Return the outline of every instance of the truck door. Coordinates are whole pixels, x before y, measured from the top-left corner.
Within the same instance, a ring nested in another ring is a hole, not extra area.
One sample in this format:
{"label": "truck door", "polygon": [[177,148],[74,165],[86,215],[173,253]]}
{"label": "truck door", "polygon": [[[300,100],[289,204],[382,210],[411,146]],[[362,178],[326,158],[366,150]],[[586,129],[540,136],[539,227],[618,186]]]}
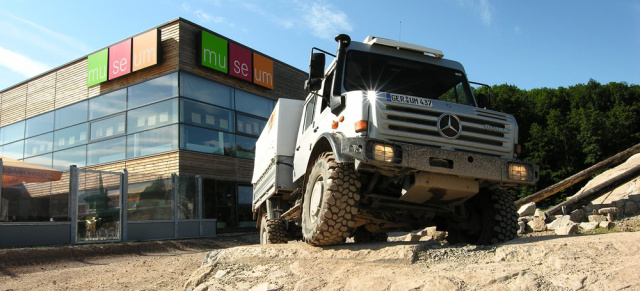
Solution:
{"label": "truck door", "polygon": [[304,106],[304,111],[302,115],[302,125],[299,130],[294,156],[294,172],[293,170],[294,181],[305,174],[307,162],[309,158],[314,141],[314,129],[316,128],[314,120],[317,96],[313,95],[306,102]]}

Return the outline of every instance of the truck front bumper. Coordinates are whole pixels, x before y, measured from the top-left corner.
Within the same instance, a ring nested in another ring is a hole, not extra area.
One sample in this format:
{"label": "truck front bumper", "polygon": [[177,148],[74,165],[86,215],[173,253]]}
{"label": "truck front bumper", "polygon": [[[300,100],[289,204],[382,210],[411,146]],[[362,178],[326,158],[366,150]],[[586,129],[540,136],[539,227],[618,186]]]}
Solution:
{"label": "truck front bumper", "polygon": [[445,174],[472,179],[481,182],[499,183],[505,185],[530,185],[536,183],[539,178],[539,167],[535,164],[515,159],[509,159],[483,154],[463,152],[426,146],[403,143],[382,141],[364,137],[355,137],[351,138],[340,138],[340,153],[345,161],[352,160],[358,170],[376,172],[391,176],[402,176],[417,172],[425,172]]}

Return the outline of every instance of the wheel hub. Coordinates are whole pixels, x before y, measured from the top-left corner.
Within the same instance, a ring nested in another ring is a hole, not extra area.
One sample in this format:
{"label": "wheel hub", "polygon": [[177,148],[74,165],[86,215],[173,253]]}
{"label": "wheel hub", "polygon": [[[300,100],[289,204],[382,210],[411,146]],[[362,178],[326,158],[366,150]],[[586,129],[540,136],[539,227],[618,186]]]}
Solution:
{"label": "wheel hub", "polygon": [[315,222],[317,219],[321,208],[322,198],[324,190],[324,180],[321,176],[316,179],[311,195],[310,203],[309,207],[310,213],[310,218],[312,222]]}

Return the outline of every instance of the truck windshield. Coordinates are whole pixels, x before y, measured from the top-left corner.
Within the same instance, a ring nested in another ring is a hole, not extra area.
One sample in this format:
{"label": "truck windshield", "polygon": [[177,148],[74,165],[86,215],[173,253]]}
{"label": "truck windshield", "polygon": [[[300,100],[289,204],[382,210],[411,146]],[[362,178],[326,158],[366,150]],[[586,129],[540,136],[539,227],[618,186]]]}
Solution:
{"label": "truck windshield", "polygon": [[344,87],[348,91],[358,90],[383,92],[414,96],[475,106],[475,103],[469,93],[463,73],[456,70],[417,61],[360,51],[353,50],[348,52],[346,60],[345,79]]}

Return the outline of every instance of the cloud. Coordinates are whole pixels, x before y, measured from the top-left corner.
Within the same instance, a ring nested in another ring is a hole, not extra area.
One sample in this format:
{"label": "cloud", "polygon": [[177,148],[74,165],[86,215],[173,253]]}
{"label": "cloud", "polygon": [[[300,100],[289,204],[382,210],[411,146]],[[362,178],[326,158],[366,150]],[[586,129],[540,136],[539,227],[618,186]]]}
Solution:
{"label": "cloud", "polygon": [[0,65],[7,68],[28,78],[35,76],[46,71],[50,69],[47,65],[31,59],[28,57],[12,51],[6,49],[0,46]]}
{"label": "cloud", "polygon": [[285,2],[285,6],[280,9],[274,9],[275,13],[271,13],[257,5],[245,2],[241,4],[243,7],[263,17],[269,21],[281,27],[291,30],[297,30],[302,33],[309,32],[313,35],[320,38],[331,39],[340,33],[352,32],[353,28],[349,21],[347,14],[323,0],[316,1],[304,0],[290,0]]}
{"label": "cloud", "polygon": [[[22,43],[29,43],[32,47],[37,47],[42,50],[68,60],[77,58],[89,52],[90,48],[86,44],[67,35],[59,33],[39,24],[5,12],[1,14],[8,15],[1,22],[3,29],[0,34],[10,38],[13,38]],[[16,26],[11,20],[19,22]]]}
{"label": "cloud", "polygon": [[491,26],[493,17],[492,7],[488,0],[478,0],[480,1],[472,0],[456,0],[457,4],[462,7],[471,9],[480,19],[482,23],[486,26]]}
{"label": "cloud", "polygon": [[[182,10],[186,11],[187,13],[191,13],[195,15],[198,19],[206,23],[221,24],[225,24],[231,27],[236,26],[231,22],[227,21],[227,19],[223,17],[219,16],[214,16],[208,13],[202,9],[192,9],[188,3],[183,3],[181,6]],[[211,1],[212,5],[218,6],[222,4],[218,1]]]}
{"label": "cloud", "polygon": [[302,17],[303,23],[307,23],[307,29],[311,31],[314,36],[331,39],[341,33],[351,32],[353,29],[348,19],[348,16],[342,11],[323,1],[319,1],[317,2],[309,2],[302,4],[303,8],[306,12]]}
{"label": "cloud", "polygon": [[[221,8],[228,5],[234,9],[241,8],[283,29],[293,31],[300,33],[308,33],[316,37],[328,39],[332,39],[338,34],[351,32],[353,28],[346,13],[340,10],[325,0],[285,0],[267,3],[260,2],[237,0],[232,1],[218,0],[210,0],[207,2],[217,8]],[[213,16],[207,12],[206,8],[198,9],[193,8],[188,4],[184,3],[181,8],[186,12],[196,15],[201,21],[218,24],[224,24],[231,27],[235,27],[234,23],[229,22],[226,18]]]}

